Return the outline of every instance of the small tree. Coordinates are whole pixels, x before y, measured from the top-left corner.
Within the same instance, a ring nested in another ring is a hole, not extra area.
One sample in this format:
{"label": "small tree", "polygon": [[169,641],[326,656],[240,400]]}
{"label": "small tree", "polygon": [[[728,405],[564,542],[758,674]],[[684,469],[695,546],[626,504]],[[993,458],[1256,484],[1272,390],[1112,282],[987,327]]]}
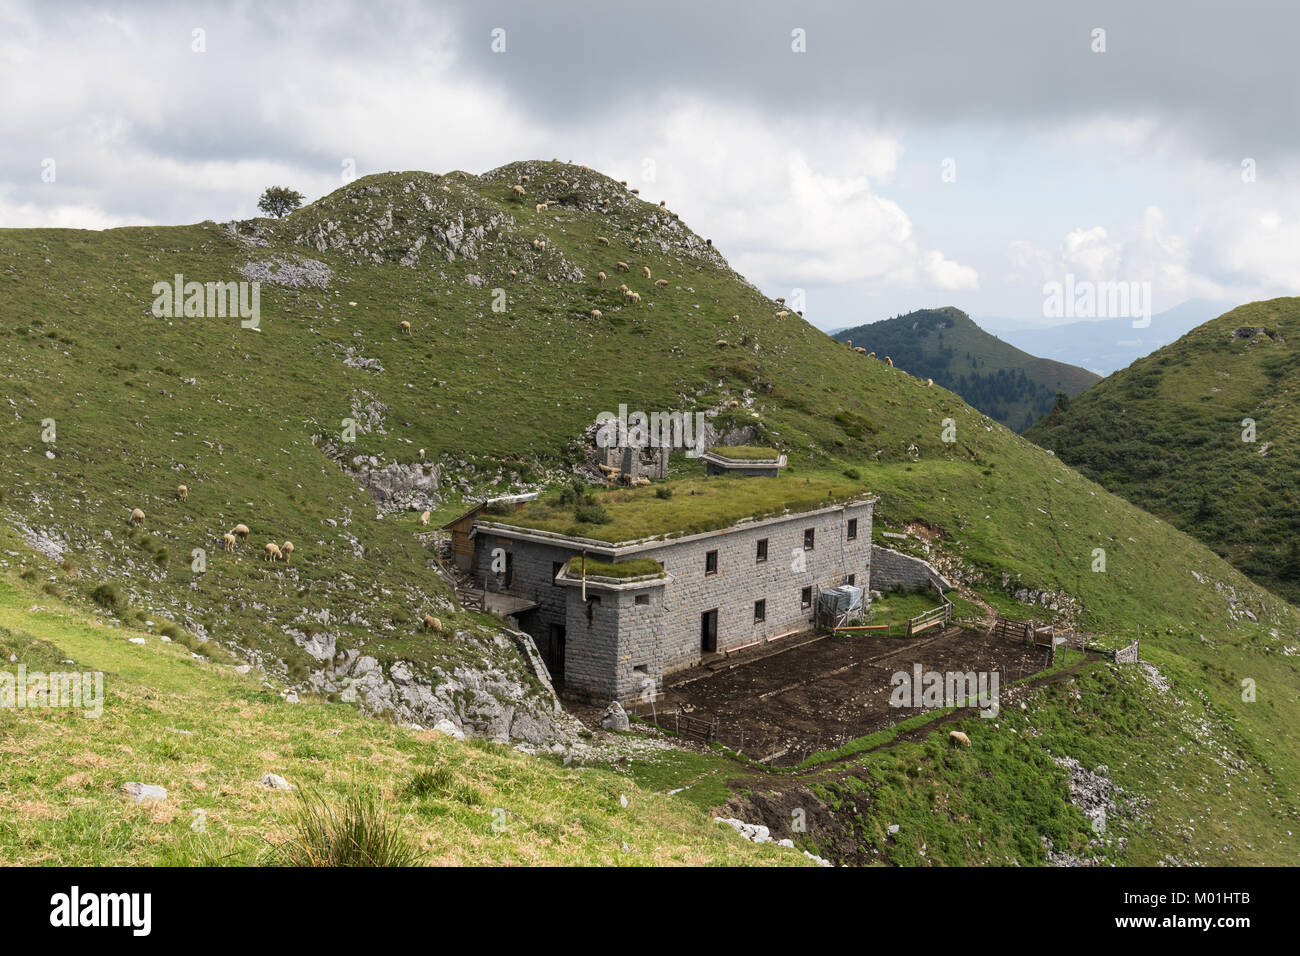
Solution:
{"label": "small tree", "polygon": [[272,186],[265,190],[258,202],[258,208],[267,215],[277,218],[281,217],[301,206],[304,197],[297,191],[282,186]]}

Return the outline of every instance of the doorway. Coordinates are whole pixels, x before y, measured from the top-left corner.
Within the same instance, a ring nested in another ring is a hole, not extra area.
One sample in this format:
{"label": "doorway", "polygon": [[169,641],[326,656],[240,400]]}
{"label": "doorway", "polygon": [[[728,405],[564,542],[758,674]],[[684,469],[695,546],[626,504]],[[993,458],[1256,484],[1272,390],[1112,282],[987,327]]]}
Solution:
{"label": "doorway", "polygon": [[701,613],[701,653],[717,653],[717,608]]}
{"label": "doorway", "polygon": [[557,685],[562,684],[564,679],[564,667],[566,636],[566,630],[564,626],[558,625],[552,625],[549,630],[549,639],[546,643],[546,650],[543,656],[553,683]]}

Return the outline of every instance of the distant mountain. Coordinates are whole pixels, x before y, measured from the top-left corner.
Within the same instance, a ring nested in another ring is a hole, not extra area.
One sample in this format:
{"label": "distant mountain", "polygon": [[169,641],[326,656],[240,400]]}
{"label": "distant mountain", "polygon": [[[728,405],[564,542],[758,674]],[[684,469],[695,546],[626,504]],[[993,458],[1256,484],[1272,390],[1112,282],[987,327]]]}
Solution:
{"label": "distant mountain", "polygon": [[996,334],[1005,341],[1032,354],[1059,360],[1066,360],[1105,376],[1128,366],[1136,360],[1177,339],[1223,312],[1223,305],[1195,298],[1153,316],[1147,328],[1134,328],[1132,318],[1079,321],[1051,327],[1026,327],[1012,320],[989,319],[982,323],[986,329],[1001,326]]}
{"label": "distant mountain", "polygon": [[877,353],[878,358],[890,357],[895,366],[921,378],[931,378],[938,384],[954,392],[988,416],[1020,432],[1051,410],[1057,392],[1073,396],[1100,380],[1100,376],[1079,367],[1031,355],[986,332],[958,308],[948,307],[934,310],[919,310],[903,316],[838,331],[831,337]]}
{"label": "distant mountain", "polygon": [[1239,307],[1203,325],[1065,403],[1024,435],[1103,486],[1197,537],[1252,578],[1292,601],[1300,600],[1300,368],[1300,298],[1280,298]]}

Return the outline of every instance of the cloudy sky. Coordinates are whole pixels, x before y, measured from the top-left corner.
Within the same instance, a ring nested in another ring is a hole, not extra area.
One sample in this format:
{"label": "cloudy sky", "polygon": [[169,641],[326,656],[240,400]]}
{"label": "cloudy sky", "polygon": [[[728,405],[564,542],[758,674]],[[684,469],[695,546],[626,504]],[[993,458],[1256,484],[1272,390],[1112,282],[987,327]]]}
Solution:
{"label": "cloudy sky", "polygon": [[1196,297],[1233,305],[1255,298],[1300,294],[1300,71],[1294,53],[1300,4],[1182,0],[854,3],[688,0],[563,2],[55,3],[0,2],[0,226],[94,227],[247,218],[265,185],[289,184],[313,200],[341,186],[348,160],[360,175],[398,169],[485,171],[513,159],[560,157],[627,179],[650,201],[664,200],[759,286],[774,296],[805,289],[808,319],[824,329],[856,324],[923,307],[954,304],[981,318],[1043,319],[1045,281],[1150,282],[1155,312]]}

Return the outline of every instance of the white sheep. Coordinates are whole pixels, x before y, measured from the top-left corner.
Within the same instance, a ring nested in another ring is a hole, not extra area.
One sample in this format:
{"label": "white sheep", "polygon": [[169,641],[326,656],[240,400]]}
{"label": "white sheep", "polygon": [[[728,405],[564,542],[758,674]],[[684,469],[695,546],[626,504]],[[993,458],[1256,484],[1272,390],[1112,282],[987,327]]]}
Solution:
{"label": "white sheep", "polygon": [[431,517],[431,513],[429,510],[425,510],[419,517],[420,526],[426,526],[429,524]]}
{"label": "white sheep", "polygon": [[177,496],[180,501],[187,501],[188,495],[188,489],[186,485],[182,484],[177,487]]}
{"label": "white sheep", "polygon": [[641,302],[641,298],[640,294],[634,291],[629,291],[624,295],[628,301],[634,304],[638,304]]}
{"label": "white sheep", "polygon": [[885,360],[889,367],[893,367],[892,357],[886,355]]}
{"label": "white sheep", "polygon": [[593,319],[598,319],[602,318],[602,312],[597,309],[592,309],[589,316]]}
{"label": "white sheep", "polygon": [[665,287],[669,285],[668,280],[660,278],[662,279],[655,280],[655,286],[660,287]]}
{"label": "white sheep", "polygon": [[602,236],[597,236],[597,240],[600,244],[608,246],[610,244],[610,240],[606,237]]}
{"label": "white sheep", "polygon": [[548,206],[549,205],[545,202],[537,204],[536,203],[535,210],[536,213],[541,213],[547,210]]}
{"label": "white sheep", "polygon": [[927,387],[932,387],[934,386],[934,382],[932,378],[927,378]]}
{"label": "white sheep", "polygon": [[538,239],[534,239],[532,242],[533,247],[540,250],[545,249],[546,245],[545,241]]}
{"label": "white sheep", "polygon": [[246,540],[250,533],[250,529],[244,524],[240,523],[233,528],[231,533],[238,537],[242,541]]}
{"label": "white sheep", "polygon": [[438,618],[431,615],[425,615],[422,622],[422,625],[425,631],[441,632],[442,628],[441,622]]}
{"label": "white sheep", "polygon": [[785,310],[782,310],[776,313],[776,317],[780,318],[784,318],[788,316],[789,312]]}
{"label": "white sheep", "polygon": [[264,560],[271,561],[279,560],[283,559],[283,554],[279,546],[271,542],[267,542],[264,547]]}
{"label": "white sheep", "polygon": [[131,512],[130,519],[131,526],[143,526],[145,519],[145,514],[140,508],[136,508]]}
{"label": "white sheep", "polygon": [[512,188],[513,193],[518,196],[522,196],[525,194],[525,190],[523,186],[518,184],[514,184]]}
{"label": "white sheep", "polygon": [[617,269],[620,271],[630,271],[630,268],[627,262],[622,261],[618,261],[616,264]]}
{"label": "white sheep", "polygon": [[643,270],[645,278],[648,279],[652,278],[652,274],[650,268],[646,266],[643,266]]}
{"label": "white sheep", "polygon": [[399,323],[399,327],[402,333],[409,335],[411,334],[411,324],[408,320],[403,320]]}
{"label": "white sheep", "polygon": [[728,344],[726,339],[720,339],[716,341],[715,345],[720,348],[725,348]]}
{"label": "white sheep", "polygon": [[607,277],[606,273],[603,270],[598,273],[598,282],[603,283]]}
{"label": "white sheep", "polygon": [[225,533],[222,537],[222,549],[225,551],[233,551],[237,546],[238,541],[233,533]]}
{"label": "white sheep", "polygon": [[281,550],[286,564],[290,562],[291,556],[295,549],[294,544],[290,541],[285,541],[281,547]]}

